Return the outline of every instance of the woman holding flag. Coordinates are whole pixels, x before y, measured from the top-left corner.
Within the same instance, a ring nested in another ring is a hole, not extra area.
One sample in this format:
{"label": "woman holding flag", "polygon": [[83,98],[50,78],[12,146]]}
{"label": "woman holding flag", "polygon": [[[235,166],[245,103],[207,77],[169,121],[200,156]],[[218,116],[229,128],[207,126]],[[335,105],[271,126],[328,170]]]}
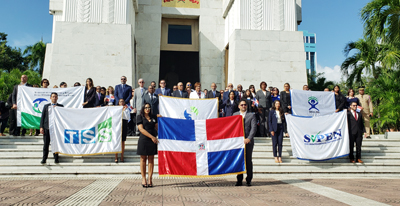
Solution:
{"label": "woman holding flag", "polygon": [[[140,155],[140,166],[142,178],[142,187],[152,187],[152,178],[154,166],[154,157],[157,153],[157,145],[158,141],[157,134],[158,129],[157,116],[151,113],[151,105],[147,102],[142,108],[139,116],[137,120],[137,123],[140,134],[137,147],[137,154]],[[148,158],[148,182],[146,179],[146,162]]]}

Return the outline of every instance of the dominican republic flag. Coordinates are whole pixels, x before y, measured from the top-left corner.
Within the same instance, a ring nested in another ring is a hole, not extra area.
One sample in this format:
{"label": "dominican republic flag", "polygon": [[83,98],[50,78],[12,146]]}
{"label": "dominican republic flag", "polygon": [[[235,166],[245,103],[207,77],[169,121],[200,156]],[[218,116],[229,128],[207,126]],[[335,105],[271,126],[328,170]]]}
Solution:
{"label": "dominican republic flag", "polygon": [[228,117],[204,120],[188,120],[168,118],[163,117],[158,119],[159,135],[158,155],[159,175],[168,176],[207,176],[233,174],[245,174],[244,137],[243,117],[240,115]]}

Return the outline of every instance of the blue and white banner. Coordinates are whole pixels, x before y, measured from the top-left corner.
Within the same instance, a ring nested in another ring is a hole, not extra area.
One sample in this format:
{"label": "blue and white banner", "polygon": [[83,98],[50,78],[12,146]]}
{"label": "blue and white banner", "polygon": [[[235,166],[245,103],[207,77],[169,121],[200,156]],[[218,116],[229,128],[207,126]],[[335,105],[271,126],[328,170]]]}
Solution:
{"label": "blue and white banner", "polygon": [[192,120],[202,120],[214,118],[218,118],[218,98],[206,99],[196,99],[178,98],[172,97],[160,96],[159,101],[160,99],[159,108],[160,114],[164,117],[168,117],[172,118]]}
{"label": "blue and white banner", "polygon": [[70,155],[77,155],[81,156],[86,155],[90,155],[114,153],[121,153],[122,119],[122,106],[115,106],[113,107],[104,107],[85,109],[78,109],[58,107],[49,107],[49,126],[51,141],[52,152]]}
{"label": "blue and white banner", "polygon": [[291,89],[291,100],[292,114],[299,116],[319,116],[334,113],[336,109],[335,100],[335,93],[331,92],[311,91],[295,90]]}
{"label": "blue and white banner", "polygon": [[349,137],[347,119],[347,113],[345,109],[344,111],[323,116],[311,117],[302,117],[290,115],[286,115],[286,117],[292,150],[293,156],[299,159],[310,160],[327,160],[349,155]]}

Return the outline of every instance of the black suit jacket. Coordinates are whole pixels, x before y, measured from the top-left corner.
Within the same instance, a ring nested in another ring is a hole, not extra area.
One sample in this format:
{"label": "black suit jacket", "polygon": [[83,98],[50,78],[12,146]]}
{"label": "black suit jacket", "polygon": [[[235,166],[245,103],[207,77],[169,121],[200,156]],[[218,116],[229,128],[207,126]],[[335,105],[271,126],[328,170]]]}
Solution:
{"label": "black suit jacket", "polygon": [[215,95],[215,97],[214,97],[213,92],[211,89],[210,91],[208,91],[207,95],[206,93],[206,98],[212,98],[219,97],[218,98],[218,100],[221,100],[221,96],[220,92],[216,90]]}
{"label": "black suit jacket", "polygon": [[158,104],[159,105],[158,95],[154,94],[153,94],[154,96],[152,100],[151,101],[150,96],[148,92],[146,92],[146,94],[144,96],[144,103],[143,105],[147,103],[149,103],[151,106],[151,111],[153,115],[155,115],[159,114]]}
{"label": "black suit jacket", "polygon": [[182,97],[180,94],[179,90],[175,90],[177,91],[174,91],[172,95],[173,97],[184,98],[189,98],[189,96],[187,92],[186,91],[182,91]]}
{"label": "black suit jacket", "polygon": [[96,91],[95,98],[96,96],[96,101],[95,106],[104,106],[104,101],[105,95],[104,95],[100,93],[100,98],[99,100],[98,94]]}
{"label": "black suit jacket", "polygon": [[355,118],[352,113],[353,111],[354,110],[349,110],[347,113],[348,125],[349,133],[350,135],[354,134],[352,135],[359,133],[357,134],[362,135],[365,131],[365,129],[363,121],[362,114],[359,112],[357,112],[358,116],[357,121]]}
{"label": "black suit jacket", "polygon": [[[50,105],[51,107],[51,103],[47,104],[46,104],[43,108],[40,124],[40,128],[43,128],[48,130],[49,128],[49,116],[48,109]],[[63,107],[63,105],[57,103],[56,106]]]}
{"label": "black suit jacket", "polygon": [[92,107],[96,106],[96,100],[97,96],[96,93],[96,89],[97,88],[93,87],[87,92],[87,88],[85,86],[85,93],[84,102],[88,102],[85,106],[85,108]]}
{"label": "black suit jacket", "polygon": [[[17,104],[17,100],[18,90],[19,85],[15,85],[13,89],[12,98],[12,104]],[[33,86],[31,85],[27,83],[26,82],[26,86],[31,87]]]}

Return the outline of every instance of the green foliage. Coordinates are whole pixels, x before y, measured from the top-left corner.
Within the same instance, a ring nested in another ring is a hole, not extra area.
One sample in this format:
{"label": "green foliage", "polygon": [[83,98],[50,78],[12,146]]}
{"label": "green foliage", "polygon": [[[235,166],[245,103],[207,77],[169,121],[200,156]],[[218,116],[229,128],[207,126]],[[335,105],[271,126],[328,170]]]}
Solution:
{"label": "green foliage", "polygon": [[28,64],[30,69],[37,71],[42,75],[44,66],[45,57],[46,45],[43,41],[40,41],[35,44],[31,46],[29,46],[24,50],[23,55],[27,55],[26,57],[29,62],[29,64]]}
{"label": "green foliage", "polygon": [[24,71],[28,69],[28,59],[24,58],[20,48],[13,48],[7,45],[7,34],[3,33],[0,32],[0,69],[5,70],[10,72],[12,69],[16,68],[22,71]]}
{"label": "green foliage", "polygon": [[29,70],[22,72],[18,69],[14,69],[10,72],[3,70],[0,71],[0,100],[6,101],[8,97],[13,91],[13,87],[21,82],[20,78],[23,74],[27,75],[29,84],[35,84],[39,85],[41,80],[41,76],[37,72]]}
{"label": "green foliage", "polygon": [[382,127],[386,126],[390,128],[394,128],[397,130],[400,126],[399,122],[400,118],[400,104],[398,104],[400,101],[400,79],[399,81],[400,74],[400,70],[395,71],[389,71],[383,75],[381,75],[375,80],[370,82],[366,90],[370,94],[373,101],[375,102],[379,102],[379,105],[374,106],[375,110],[374,112],[380,114],[375,118],[371,119],[371,123],[379,123],[379,126]]}
{"label": "green foliage", "polygon": [[328,88],[331,90],[332,90],[334,86],[334,82],[330,81],[326,81],[326,79],[323,75],[325,74],[323,73],[313,73],[311,74],[307,73],[308,85],[309,89],[313,91],[322,91],[326,88]]}

